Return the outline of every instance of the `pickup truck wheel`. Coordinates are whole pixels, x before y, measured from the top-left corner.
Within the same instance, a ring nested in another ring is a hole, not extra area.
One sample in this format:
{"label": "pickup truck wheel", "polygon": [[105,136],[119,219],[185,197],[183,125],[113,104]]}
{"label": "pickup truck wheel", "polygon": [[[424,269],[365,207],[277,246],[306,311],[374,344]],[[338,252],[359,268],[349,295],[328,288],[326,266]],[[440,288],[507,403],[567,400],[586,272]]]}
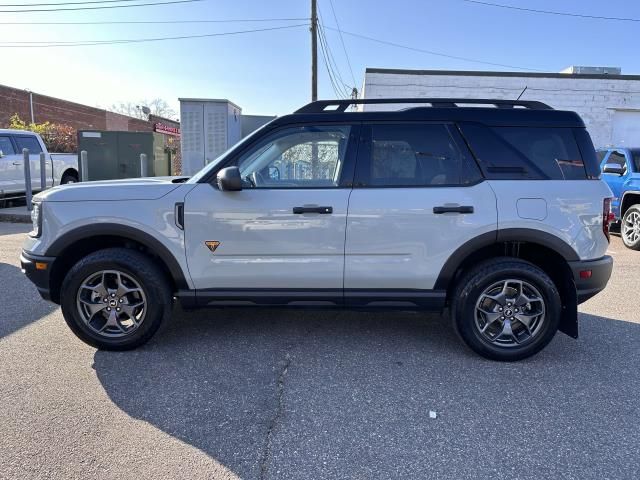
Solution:
{"label": "pickup truck wheel", "polygon": [[74,173],[64,173],[60,181],[61,185],[72,183],[77,183],[79,180],[78,175]]}
{"label": "pickup truck wheel", "polygon": [[546,273],[531,263],[519,259],[497,258],[482,263],[465,274],[457,286],[452,303],[452,318],[457,332],[464,342],[477,353],[489,359],[504,361],[514,361],[526,358],[538,352],[550,342],[558,328],[561,311],[561,300],[557,288]]}
{"label": "pickup truck wheel", "polygon": [[637,204],[630,207],[626,210],[621,223],[621,233],[623,242],[627,248],[635,250],[640,250],[640,205]]}
{"label": "pickup truck wheel", "polygon": [[121,248],[110,248],[93,253],[82,259],[69,271],[63,282],[61,292],[61,305],[64,318],[73,332],[86,343],[99,349],[108,350],[126,350],[135,348],[147,342],[156,332],[165,319],[170,315],[172,300],[170,288],[164,273],[148,256],[133,250]]}

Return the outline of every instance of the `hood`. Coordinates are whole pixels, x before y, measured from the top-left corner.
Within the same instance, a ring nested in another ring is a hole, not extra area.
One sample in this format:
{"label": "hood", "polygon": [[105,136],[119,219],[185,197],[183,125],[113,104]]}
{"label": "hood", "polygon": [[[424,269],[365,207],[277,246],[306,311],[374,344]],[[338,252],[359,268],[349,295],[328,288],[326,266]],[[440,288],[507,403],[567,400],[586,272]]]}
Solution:
{"label": "hood", "polygon": [[140,178],[117,180],[83,182],[58,186],[37,194],[34,198],[41,201],[54,202],[99,201],[138,200],[153,200],[161,197],[179,187],[188,177],[149,177],[147,178]]}

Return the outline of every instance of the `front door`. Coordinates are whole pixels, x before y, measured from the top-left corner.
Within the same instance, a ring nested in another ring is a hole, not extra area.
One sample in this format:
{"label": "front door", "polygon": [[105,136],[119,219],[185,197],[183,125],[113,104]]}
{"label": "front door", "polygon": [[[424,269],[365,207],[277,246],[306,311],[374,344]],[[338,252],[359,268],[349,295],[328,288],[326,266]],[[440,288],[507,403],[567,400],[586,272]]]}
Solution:
{"label": "front door", "polygon": [[24,174],[22,164],[22,154],[18,155],[17,151],[9,135],[0,135],[0,196],[24,191]]}
{"label": "front door", "polygon": [[415,305],[433,307],[444,300],[443,292],[435,292],[437,279],[445,263],[458,248],[471,239],[497,228],[496,197],[487,182],[483,182],[479,169],[454,125],[415,122],[387,124],[379,123],[362,126],[363,143],[359,148],[354,186],[350,199],[345,252],[345,301],[354,306],[379,305]]}
{"label": "front door", "polygon": [[352,182],[358,126],[346,125],[305,125],[276,129],[258,139],[234,158],[224,159],[219,168],[235,165],[239,167],[244,183],[242,191],[220,191],[213,183],[199,183],[187,196],[184,204],[186,252],[190,274],[200,297],[207,304],[219,302],[325,304],[340,303],[342,299],[345,231],[348,202]]}

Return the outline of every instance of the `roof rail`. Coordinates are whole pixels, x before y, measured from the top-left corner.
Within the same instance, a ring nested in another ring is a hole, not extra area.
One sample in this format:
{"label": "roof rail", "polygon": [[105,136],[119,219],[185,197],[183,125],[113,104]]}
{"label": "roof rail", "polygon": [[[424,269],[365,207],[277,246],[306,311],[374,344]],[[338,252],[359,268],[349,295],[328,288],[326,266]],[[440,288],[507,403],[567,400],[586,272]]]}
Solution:
{"label": "roof rail", "polygon": [[492,105],[498,108],[508,109],[516,107],[520,107],[528,109],[547,110],[553,109],[548,105],[539,101],[521,100],[487,99],[451,98],[376,98],[374,99],[356,99],[334,100],[323,100],[312,102],[298,109],[295,113],[322,113],[345,112],[349,106],[363,104],[404,104],[408,103],[419,104],[430,104],[432,108],[450,108],[459,107],[458,103],[464,105],[472,104],[487,105]]}

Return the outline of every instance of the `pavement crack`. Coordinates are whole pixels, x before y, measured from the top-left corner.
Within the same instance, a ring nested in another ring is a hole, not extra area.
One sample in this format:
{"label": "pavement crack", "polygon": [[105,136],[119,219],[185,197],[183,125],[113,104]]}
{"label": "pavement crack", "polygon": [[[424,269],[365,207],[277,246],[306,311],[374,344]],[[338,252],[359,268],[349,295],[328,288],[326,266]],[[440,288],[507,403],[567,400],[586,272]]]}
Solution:
{"label": "pavement crack", "polygon": [[276,411],[269,424],[265,440],[265,445],[263,450],[263,454],[260,460],[260,480],[266,479],[268,465],[271,455],[272,441],[273,433],[283,414],[284,408],[284,396],[285,380],[291,361],[290,355],[287,354],[283,365],[277,378],[276,389]]}

